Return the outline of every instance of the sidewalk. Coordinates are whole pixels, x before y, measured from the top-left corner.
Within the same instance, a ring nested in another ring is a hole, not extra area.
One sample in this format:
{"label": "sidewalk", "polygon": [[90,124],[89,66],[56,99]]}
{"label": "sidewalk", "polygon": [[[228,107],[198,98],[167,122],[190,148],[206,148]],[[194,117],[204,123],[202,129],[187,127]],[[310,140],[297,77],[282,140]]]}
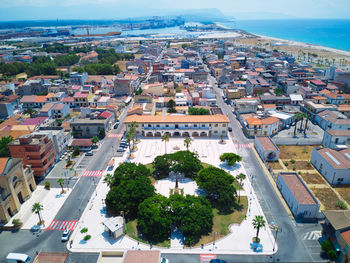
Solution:
{"label": "sidewalk", "polygon": [[19,211],[11,220],[7,225],[10,226],[12,225],[12,219],[20,219],[23,224],[22,229],[38,229],[39,227],[37,224],[39,221],[38,215],[32,212],[32,208],[33,204],[38,202],[43,205],[43,209],[41,212],[41,216],[45,223],[45,224],[39,228],[43,228],[48,227],[71,192],[71,188],[67,193],[61,194],[61,188],[52,188],[49,190],[45,190],[44,186],[38,185],[36,189],[32,194],[31,198],[24,202],[21,207]]}
{"label": "sidewalk", "polygon": [[[249,201],[249,206],[246,219],[240,225],[231,225],[230,228],[231,233],[220,240],[216,241],[215,246],[212,243],[205,245],[203,249],[199,247],[195,248],[180,248],[180,240],[177,238],[172,241],[172,248],[152,247],[159,250],[163,253],[208,253],[213,250],[217,253],[232,254],[259,254],[270,255],[276,252],[278,248],[276,244],[273,252],[274,238],[251,184],[248,177],[244,181],[244,190],[241,190],[241,196],[247,196]],[[73,252],[99,252],[99,251],[136,249],[149,250],[149,245],[138,242],[126,236],[120,238],[116,240],[108,236],[108,233],[104,231],[104,227],[102,223],[106,217],[106,213],[104,200],[108,191],[108,186],[104,183],[102,178],[97,186],[97,188],[85,210],[79,222],[78,226],[71,237],[73,241],[72,248],[67,245],[68,249]],[[232,141],[227,139],[225,144],[219,144],[219,139],[210,139],[195,139],[189,149],[197,151],[201,160],[202,161],[224,169],[234,176],[240,173],[246,174],[244,167],[240,164],[230,167],[219,162],[219,155],[225,152],[237,152]],[[185,149],[182,138],[171,138],[169,142],[165,143],[158,139],[143,139],[137,145],[138,149],[134,154],[133,162],[146,164],[151,163],[156,155],[173,152],[176,145],[181,150]],[[256,229],[253,228],[252,221],[256,215],[260,215],[264,216],[266,223],[266,227],[260,229],[259,235],[262,247],[262,252],[254,252],[251,246],[252,239],[256,234]],[[170,180],[161,180],[156,184],[157,189],[161,194],[166,195],[170,192],[171,185],[175,183]],[[87,234],[81,234],[80,230],[85,227],[89,228],[88,232],[92,237],[89,241],[85,242],[82,238]],[[183,187],[185,192],[194,193],[196,189],[191,185],[186,186],[179,182],[179,188]],[[123,157],[114,158],[115,162],[115,168],[121,162],[126,161],[127,152]]]}

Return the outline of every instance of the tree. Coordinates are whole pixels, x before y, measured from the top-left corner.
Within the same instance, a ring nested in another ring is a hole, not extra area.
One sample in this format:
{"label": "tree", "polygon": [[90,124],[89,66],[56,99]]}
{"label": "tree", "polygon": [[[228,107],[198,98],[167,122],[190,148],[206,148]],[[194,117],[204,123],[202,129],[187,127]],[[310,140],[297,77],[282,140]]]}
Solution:
{"label": "tree", "polygon": [[161,140],[165,142],[165,154],[166,152],[166,142],[170,141],[169,140],[169,135],[165,133],[165,134],[162,135]]}
{"label": "tree", "polygon": [[139,205],[138,210],[138,215],[137,228],[141,231],[142,235],[146,237],[148,241],[155,243],[161,242],[169,238],[171,229],[170,226],[172,222],[169,209],[170,204],[169,199],[159,194],[152,197],[146,199]]}
{"label": "tree", "polygon": [[274,92],[276,96],[279,96],[283,94],[284,92],[282,88],[279,87],[275,89]]}
{"label": "tree", "polygon": [[197,108],[191,107],[193,108],[189,108],[188,113],[190,115],[210,115],[210,111],[207,109],[201,108]]}
{"label": "tree", "polygon": [[23,114],[27,114],[31,116],[29,117],[32,118],[36,113],[36,111],[31,108],[27,108],[29,109],[24,110]]}
{"label": "tree", "polygon": [[198,174],[196,178],[196,182],[198,186],[206,192],[206,195],[212,206],[218,209],[222,213],[230,213],[235,205],[236,204],[235,199],[236,194],[236,190],[233,184],[235,180],[232,176],[223,170],[215,167],[210,167],[201,170]]}
{"label": "tree", "polygon": [[80,153],[80,147],[77,146],[75,147],[74,148],[72,155],[74,157],[79,155]]}
{"label": "tree", "polygon": [[96,145],[99,140],[100,139],[96,136],[95,136],[91,139],[92,143],[94,143]]}
{"label": "tree", "polygon": [[36,203],[34,203],[32,207],[32,212],[36,213],[37,215],[38,213],[39,221],[39,225],[43,224],[42,223],[42,220],[40,211],[44,210],[43,209],[43,206],[38,202]]}
{"label": "tree", "polygon": [[219,157],[221,162],[227,162],[227,164],[231,166],[235,164],[237,162],[238,162],[242,161],[242,157],[234,153],[224,153]]}
{"label": "tree", "polygon": [[184,145],[186,148],[188,152],[189,150],[189,146],[191,145],[192,141],[193,140],[189,137],[188,137],[184,139]]}
{"label": "tree", "polygon": [[[244,180],[246,179],[246,175],[242,173],[238,174],[236,178],[239,183],[240,188],[244,187],[243,186],[243,180]],[[240,189],[238,189],[239,191],[238,190],[239,194],[239,201],[238,201],[240,204]]]}
{"label": "tree", "polygon": [[181,195],[171,195],[170,198],[171,213],[172,223],[178,227],[182,232],[185,239],[185,244],[192,245],[199,241],[200,237],[209,233],[212,231],[213,221],[213,213],[212,208],[210,204],[204,197],[200,196],[198,197],[187,195],[185,197]]}
{"label": "tree", "polygon": [[302,119],[302,113],[297,113],[294,115],[295,121],[294,136],[295,138],[296,136],[297,123],[300,122],[298,121]]}
{"label": "tree", "polygon": [[306,121],[304,129],[304,138],[306,136],[306,132],[308,124],[309,118],[310,118],[310,114],[306,113],[305,115]]}
{"label": "tree", "polygon": [[171,154],[163,154],[165,155],[160,155],[155,157],[154,161],[152,163],[154,169],[153,176],[156,180],[159,180],[168,177],[172,167],[173,167],[173,162],[174,162]]}
{"label": "tree", "polygon": [[254,218],[252,223],[255,230],[256,228],[257,230],[256,237],[256,241],[257,243],[259,239],[258,237],[260,228],[263,227],[265,227],[266,222],[265,221],[263,217],[264,216],[255,216],[255,218]]}
{"label": "tree", "polygon": [[57,183],[61,186],[62,190],[62,193],[64,193],[64,187],[63,189],[64,183],[64,179],[63,178],[59,178],[58,180],[57,178]]}
{"label": "tree", "polygon": [[132,132],[130,132],[130,129],[129,131],[126,135],[125,138],[127,142],[129,150],[130,154],[131,152],[131,146],[132,136]]}
{"label": "tree", "polygon": [[98,129],[99,135],[99,136],[101,139],[105,137],[105,129],[104,128],[100,128]]}
{"label": "tree", "polygon": [[132,123],[131,121],[131,127],[133,130],[133,134],[137,142],[137,124],[134,120]]}
{"label": "tree", "polygon": [[141,164],[129,163],[122,163],[115,171],[113,177],[110,181],[110,190],[106,197],[106,201],[107,209],[113,212],[119,212],[124,211],[126,217],[132,219],[137,217],[138,211],[138,206],[146,199],[154,195],[155,194],[155,190],[150,179],[150,172],[145,166]]}
{"label": "tree", "polygon": [[175,101],[172,99],[170,99],[166,106],[167,106],[168,110],[166,111],[169,113],[176,113],[175,107],[176,105]]}
{"label": "tree", "polygon": [[10,153],[8,145],[12,140],[13,142],[13,137],[9,136],[10,137],[1,137],[0,142],[0,157],[10,157]]}

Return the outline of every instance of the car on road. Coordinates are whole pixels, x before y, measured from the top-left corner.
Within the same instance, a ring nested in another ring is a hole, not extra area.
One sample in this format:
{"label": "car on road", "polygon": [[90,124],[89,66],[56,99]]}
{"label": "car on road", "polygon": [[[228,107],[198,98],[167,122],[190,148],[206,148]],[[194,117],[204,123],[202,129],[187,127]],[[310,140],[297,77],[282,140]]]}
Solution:
{"label": "car on road", "polygon": [[169,260],[166,258],[161,258],[161,263],[169,263]]}
{"label": "car on road", "polygon": [[93,152],[91,151],[87,151],[89,152],[86,152],[85,156],[93,156]]}
{"label": "car on road", "polygon": [[228,128],[229,132],[232,132],[232,127],[229,126]]}
{"label": "car on road", "polygon": [[210,263],[227,263],[227,261],[220,259],[214,259],[210,260]]}
{"label": "car on road", "polygon": [[63,242],[68,241],[69,237],[70,237],[71,231],[70,229],[66,229],[62,234],[61,241]]}
{"label": "car on road", "polygon": [[14,263],[12,262],[21,263],[26,263],[31,261],[31,257],[25,254],[19,253],[9,253],[6,258],[6,262],[11,263],[11,262]]}
{"label": "car on road", "polygon": [[124,152],[127,151],[123,148],[119,147],[117,150],[117,152]]}
{"label": "car on road", "polygon": [[129,146],[126,144],[120,144],[119,147],[123,148],[127,148]]}

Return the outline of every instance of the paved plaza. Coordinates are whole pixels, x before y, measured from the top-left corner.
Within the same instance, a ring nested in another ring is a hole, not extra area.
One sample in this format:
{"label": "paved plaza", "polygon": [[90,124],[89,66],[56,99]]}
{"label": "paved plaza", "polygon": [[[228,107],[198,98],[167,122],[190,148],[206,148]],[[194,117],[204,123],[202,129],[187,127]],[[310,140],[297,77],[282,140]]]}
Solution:
{"label": "paved plaza", "polygon": [[[243,190],[241,190],[241,196],[247,196],[249,205],[246,217],[240,225],[231,224],[230,229],[231,233],[214,244],[212,243],[205,245],[203,249],[199,247],[195,248],[183,248],[180,235],[176,233],[172,235],[171,248],[152,247],[161,250],[162,253],[203,253],[210,252],[230,254],[258,254],[270,255],[277,251],[277,245],[274,241],[273,235],[268,225],[260,230],[259,236],[261,240],[261,246],[258,252],[253,250],[251,246],[253,236],[257,233],[251,224],[256,215],[264,215],[248,177],[244,182]],[[68,242],[67,248],[73,252],[99,252],[99,251],[136,249],[149,250],[150,246],[146,244],[140,243],[126,236],[124,236],[116,240],[110,237],[104,228],[103,222],[106,218],[106,210],[104,200],[109,189],[102,179],[96,187],[95,191],[80,220],[71,238],[73,241],[71,249]],[[244,167],[239,163],[232,167],[220,163],[219,157],[222,153],[229,152],[234,152],[239,154],[239,149],[235,147],[231,140],[226,138],[225,143],[221,144],[220,139],[198,138],[193,141],[189,150],[197,152],[201,161],[224,169],[234,177],[240,173],[246,173]],[[172,138],[167,142],[163,142],[158,138],[146,138],[141,140],[137,145],[138,150],[133,154],[135,158],[130,161],[145,164],[151,163],[156,156],[181,150],[185,150],[184,142],[183,138]],[[157,192],[165,196],[169,196],[170,192],[170,188],[174,188],[176,182],[172,179],[164,179],[157,182],[155,185]],[[194,181],[185,178],[179,181],[179,189],[184,188],[184,194],[191,194],[198,195],[198,187]],[[128,151],[121,157],[115,157],[114,160],[115,165],[113,169],[107,172],[112,173],[119,163],[127,161]],[[88,241],[83,241],[83,237],[87,234],[81,234],[80,230],[85,227],[89,228],[88,234],[93,237]],[[275,244],[275,251],[272,250]],[[104,170],[103,175],[107,174]]]}

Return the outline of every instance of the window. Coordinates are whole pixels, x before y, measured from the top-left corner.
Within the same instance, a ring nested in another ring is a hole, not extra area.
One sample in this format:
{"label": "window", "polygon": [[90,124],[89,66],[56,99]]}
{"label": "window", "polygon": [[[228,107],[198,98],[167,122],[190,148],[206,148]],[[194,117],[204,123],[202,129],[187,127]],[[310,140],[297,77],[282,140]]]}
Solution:
{"label": "window", "polygon": [[218,127],[218,124],[215,124],[214,127]]}
{"label": "window", "polygon": [[160,125],[156,125],[156,127],[160,127]]}
{"label": "window", "polygon": [[205,127],[205,124],[202,124],[202,127]]}
{"label": "window", "polygon": [[151,127],[150,123],[149,125],[148,123],[148,127]]}
{"label": "window", "polygon": [[194,127],[197,127],[197,124],[194,124]]}
{"label": "window", "polygon": [[169,127],[169,125],[164,125],[167,127]]}
{"label": "window", "polygon": [[187,123],[185,126],[186,127],[188,127]]}
{"label": "window", "polygon": [[222,127],[226,127],[226,124],[222,124]]}
{"label": "window", "polygon": [[214,131],[214,134],[217,134],[218,132],[219,131]]}

